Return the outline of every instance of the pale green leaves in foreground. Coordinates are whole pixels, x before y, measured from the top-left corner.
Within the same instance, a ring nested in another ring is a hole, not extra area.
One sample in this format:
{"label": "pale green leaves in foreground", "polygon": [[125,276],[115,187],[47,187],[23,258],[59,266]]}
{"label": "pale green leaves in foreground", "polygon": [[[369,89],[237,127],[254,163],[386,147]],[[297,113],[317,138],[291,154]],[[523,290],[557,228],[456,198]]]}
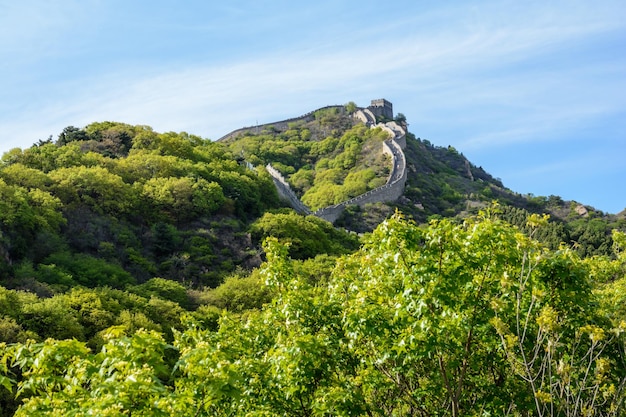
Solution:
{"label": "pale green leaves in foreground", "polygon": [[[238,316],[224,315],[215,333],[186,318],[186,330],[175,334],[175,343],[169,346],[158,333],[141,331],[129,337],[113,327],[101,352],[92,353],[79,341],[51,341],[3,346],[0,367],[0,384],[24,400],[16,416],[65,415],[296,416],[416,416],[505,415],[622,416],[626,367],[624,360],[624,310],[609,310],[616,298],[623,297],[623,254],[616,259],[581,260],[568,249],[549,251],[514,228],[486,214],[459,224],[444,220],[422,228],[396,217],[379,225],[358,253],[341,259],[325,285],[315,286],[297,274],[284,246],[269,238],[266,245],[267,259],[261,274],[277,295],[263,310]],[[530,218],[531,227],[541,227],[542,218]],[[590,277],[603,284],[595,289]]]}

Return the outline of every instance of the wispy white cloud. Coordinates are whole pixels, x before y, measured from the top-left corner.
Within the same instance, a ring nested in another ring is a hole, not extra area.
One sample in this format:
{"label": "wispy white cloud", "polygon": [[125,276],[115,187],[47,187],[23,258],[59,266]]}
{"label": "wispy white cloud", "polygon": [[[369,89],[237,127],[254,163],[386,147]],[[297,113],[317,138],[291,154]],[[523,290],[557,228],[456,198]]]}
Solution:
{"label": "wispy white cloud", "polygon": [[[621,190],[626,177],[623,165],[626,101],[626,58],[621,51],[626,40],[626,3],[621,0],[572,0],[538,1],[488,0],[429,3],[401,0],[392,7],[381,7],[379,2],[322,0],[304,5],[286,1],[269,4],[243,0],[226,3],[192,1],[183,8],[174,2],[76,0],[0,2],[0,153],[14,147],[24,147],[59,132],[67,125],[83,126],[94,121],[110,120],[150,125],[159,131],[185,131],[214,139],[238,127],[295,116],[326,104],[341,104],[351,100],[363,105],[373,98],[386,97],[408,118],[412,132],[437,144],[451,144],[514,189],[539,194],[560,194],[581,200],[583,180],[599,193],[598,183]],[[609,197],[597,195],[588,201],[619,210]]]}
{"label": "wispy white cloud", "polygon": [[[371,25],[373,30],[362,29],[351,36],[347,33],[345,46],[323,39],[318,47],[304,46],[299,50],[269,52],[265,57],[241,58],[229,65],[191,64],[178,71],[151,69],[126,71],[122,68],[117,74],[60,83],[54,89],[55,98],[45,103],[26,103],[27,112],[18,116],[8,113],[0,125],[1,146],[6,150],[5,141],[10,141],[10,146],[26,146],[34,140],[59,132],[66,124],[83,125],[93,121],[106,119],[149,124],[160,130],[185,130],[214,138],[243,124],[271,121],[274,117],[289,117],[318,105],[351,100],[366,100],[383,92],[413,94],[415,112],[428,114],[429,108],[461,117],[490,120],[476,108],[503,111],[505,105],[515,107],[505,122],[490,129],[484,127],[461,143],[468,147],[492,146],[494,139],[500,143],[524,141],[550,129],[557,129],[573,117],[580,120],[625,104],[614,91],[602,100],[606,108],[598,108],[600,104],[570,101],[571,93],[561,99],[569,101],[566,108],[556,109],[563,101],[555,100],[537,104],[551,97],[550,91],[560,84],[581,82],[585,78],[574,69],[560,68],[566,73],[552,73],[534,70],[523,75],[514,71],[514,66],[568,47],[589,36],[599,36],[622,25],[615,14],[602,13],[602,18],[585,19],[584,10],[558,19],[552,15],[556,12],[541,5],[527,10],[517,6],[518,16],[506,13],[492,2],[481,8],[455,5],[461,10],[440,9]],[[56,25],[48,25],[46,30],[68,23],[66,18],[55,18]],[[447,19],[449,26],[428,23],[434,18]],[[561,85],[558,92],[565,94],[569,87]],[[462,14],[473,10],[468,19]]]}

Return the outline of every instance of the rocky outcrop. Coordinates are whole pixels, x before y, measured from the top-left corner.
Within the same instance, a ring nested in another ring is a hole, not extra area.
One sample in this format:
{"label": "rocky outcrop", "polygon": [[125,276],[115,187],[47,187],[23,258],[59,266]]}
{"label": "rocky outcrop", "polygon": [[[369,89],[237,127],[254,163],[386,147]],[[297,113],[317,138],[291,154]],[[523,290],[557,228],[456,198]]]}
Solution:
{"label": "rocky outcrop", "polygon": [[589,215],[589,213],[586,207],[581,204],[578,204],[574,209],[577,214],[583,217],[588,217]]}

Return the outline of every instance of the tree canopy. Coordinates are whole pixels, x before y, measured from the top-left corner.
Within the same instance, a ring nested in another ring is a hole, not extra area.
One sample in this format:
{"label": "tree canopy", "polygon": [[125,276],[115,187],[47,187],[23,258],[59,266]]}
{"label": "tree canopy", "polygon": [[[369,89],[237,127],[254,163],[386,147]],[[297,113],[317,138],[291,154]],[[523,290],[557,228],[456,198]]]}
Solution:
{"label": "tree canopy", "polygon": [[318,111],[304,121],[285,123],[216,143],[185,132],[154,132],[150,127],[98,121],[83,128],[68,126],[58,137],[4,153],[0,162],[0,417],[60,415],[423,416],[499,415],[522,416],[623,416],[626,378],[626,219],[558,198],[514,194],[452,147],[438,147],[408,134],[405,154],[409,174],[405,194],[396,202],[347,207],[335,226],[314,216],[303,216],[283,206],[264,163],[272,162],[306,203],[315,208],[339,202],[385,183],[389,164],[380,147],[387,133],[360,125],[336,106]]}
{"label": "tree canopy", "polygon": [[[344,416],[521,415],[553,416],[622,415],[626,377],[625,348],[626,316],[603,308],[623,276],[607,285],[597,283],[625,264],[622,251],[616,259],[581,259],[574,251],[562,248],[553,251],[488,212],[461,222],[438,220],[422,228],[397,216],[379,225],[358,252],[341,258],[326,281],[311,283],[288,256],[288,248],[272,237],[266,241],[267,260],[259,272],[274,297],[262,310],[222,315],[215,331],[188,314],[170,344],[155,330],[128,334],[114,326],[104,333],[102,349],[94,353],[82,342],[74,340],[3,345],[0,384],[24,400],[14,415],[173,415],[335,415]],[[528,219],[530,229],[539,230],[547,221],[539,215]],[[626,241],[619,233],[616,240]]]}

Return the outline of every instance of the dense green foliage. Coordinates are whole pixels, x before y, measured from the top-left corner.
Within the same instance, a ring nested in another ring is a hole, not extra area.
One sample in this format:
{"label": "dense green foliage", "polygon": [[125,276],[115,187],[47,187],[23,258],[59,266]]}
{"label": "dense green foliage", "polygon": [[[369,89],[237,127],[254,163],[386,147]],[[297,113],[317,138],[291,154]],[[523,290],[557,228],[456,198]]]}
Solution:
{"label": "dense green foliage", "polygon": [[[622,415],[626,372],[625,312],[606,309],[614,299],[611,295],[624,280],[624,246],[618,247],[616,260],[603,258],[582,260],[571,249],[550,250],[487,212],[458,224],[444,219],[422,228],[396,217],[380,225],[359,251],[340,260],[327,280],[312,283],[300,270],[302,263],[287,258],[287,247],[270,238],[267,243],[267,260],[260,273],[274,299],[264,308],[240,316],[222,315],[216,330],[190,315],[184,317],[170,344],[156,329],[130,333],[116,326],[102,334],[102,349],[93,351],[77,340],[32,342],[2,346],[0,384],[23,400],[15,416],[62,415],[334,415],[342,416],[527,415],[547,416]],[[547,220],[535,215],[528,220],[532,230],[539,230]],[[590,277],[605,282],[616,270],[623,274],[609,284],[597,284]],[[626,236],[617,234],[617,242],[626,243]]]}
{"label": "dense green foliage", "polygon": [[389,160],[382,152],[382,142],[390,136],[380,129],[370,129],[362,124],[356,124],[350,117],[333,112],[317,116],[315,121],[307,123],[294,123],[284,132],[279,131],[263,132],[259,134],[249,134],[235,140],[228,141],[233,152],[243,154],[246,160],[256,165],[265,165],[270,163],[288,179],[294,191],[300,195],[303,202],[313,210],[342,202],[384,184],[390,171]]}
{"label": "dense green foliage", "polygon": [[622,416],[626,375],[626,234],[626,220],[555,196],[541,197],[516,195],[452,147],[437,147],[408,133],[406,153],[409,176],[405,195],[396,202],[348,207],[335,225],[281,207],[273,182],[262,166],[272,162],[308,206],[317,208],[343,201],[385,183],[390,162],[380,149],[387,133],[362,126],[337,107],[315,112],[314,121],[290,123],[285,130],[271,127],[217,144],[187,133],[156,133],[149,127],[110,122],[65,128],[55,143],[50,140],[4,154],[0,163],[0,415],[292,415],[296,416],[365,415],[497,415]]}
{"label": "dense green foliage", "polygon": [[[109,332],[131,336],[141,329],[157,332],[166,343],[172,343],[175,329],[183,330],[180,318],[186,313],[207,328],[216,328],[221,310],[237,313],[260,308],[272,298],[257,273],[249,274],[263,260],[260,242],[268,233],[275,232],[299,252],[311,281],[320,279],[321,271],[328,271],[329,253],[344,254],[357,248],[357,239],[319,219],[306,219],[288,210],[274,215],[288,220],[273,232],[271,216],[259,217],[270,208],[278,207],[278,198],[272,181],[264,169],[252,170],[223,145],[183,133],[157,133],[146,127],[106,122],[92,124],[83,129],[68,127],[60,134],[57,142],[43,141],[25,150],[15,149],[3,155],[0,172],[0,343],[43,342],[48,339],[73,339],[96,351],[102,347]],[[3,393],[0,397],[4,416],[18,404]],[[318,261],[312,257],[323,254]]]}
{"label": "dense green foliage", "polygon": [[339,255],[348,253],[358,248],[359,241],[355,234],[351,234],[335,228],[328,222],[314,216],[302,216],[290,211],[280,213],[267,213],[251,226],[251,232],[259,240],[263,240],[268,237],[275,237],[280,239],[289,246],[289,253],[292,258],[297,259],[311,258],[322,254]]}
{"label": "dense green foliage", "polygon": [[121,288],[158,276],[199,286],[217,284],[238,265],[258,265],[252,244],[246,234],[246,225],[268,209],[279,205],[272,180],[264,170],[253,171],[241,165],[225,146],[183,133],[157,133],[146,127],[105,122],[92,124],[83,129],[71,127],[64,129],[56,143],[44,142],[24,150],[16,149],[4,154],[0,172],[0,280],[9,287],[51,292],[64,291],[76,285],[91,287],[106,285]]}

